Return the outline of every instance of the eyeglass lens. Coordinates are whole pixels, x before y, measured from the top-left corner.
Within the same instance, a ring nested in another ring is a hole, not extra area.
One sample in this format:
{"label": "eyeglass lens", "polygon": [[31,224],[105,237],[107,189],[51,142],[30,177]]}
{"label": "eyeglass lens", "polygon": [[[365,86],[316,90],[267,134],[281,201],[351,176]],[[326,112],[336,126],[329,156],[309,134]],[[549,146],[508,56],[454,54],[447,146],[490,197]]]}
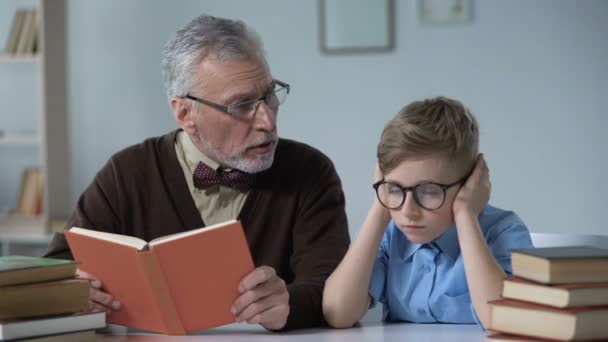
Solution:
{"label": "eyeglass lens", "polygon": [[408,192],[412,192],[414,199],[419,206],[429,210],[435,210],[442,206],[445,198],[445,192],[441,186],[431,183],[418,184],[409,191],[402,188],[400,185],[392,183],[381,183],[377,189],[377,196],[381,203],[386,207],[390,209],[397,209],[404,203]]}

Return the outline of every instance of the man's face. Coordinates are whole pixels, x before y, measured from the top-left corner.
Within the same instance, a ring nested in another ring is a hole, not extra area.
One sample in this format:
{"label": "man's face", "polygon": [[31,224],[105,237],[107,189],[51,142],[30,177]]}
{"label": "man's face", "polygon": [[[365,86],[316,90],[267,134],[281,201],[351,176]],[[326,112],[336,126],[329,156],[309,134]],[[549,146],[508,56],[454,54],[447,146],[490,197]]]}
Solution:
{"label": "man's face", "polygon": [[[206,155],[223,165],[251,173],[259,172],[269,168],[273,162],[275,149],[278,141],[276,121],[277,113],[272,111],[263,100],[257,108],[253,116],[246,118],[236,117],[205,105],[200,105],[198,111],[191,111],[193,126],[191,130],[187,130],[194,144]],[[205,58],[200,64],[198,70],[198,77],[201,81],[199,85],[192,90],[191,95],[226,106],[237,104],[245,101],[256,100],[270,93],[274,88],[274,83],[265,60],[255,59],[239,59],[227,61],[219,61],[213,58]]]}
{"label": "man's face", "polygon": [[[414,200],[412,191],[408,191],[404,202],[401,207],[389,210],[397,228],[411,241],[415,243],[427,243],[433,241],[444,233],[453,222],[452,204],[460,186],[455,186],[446,190],[445,202],[440,208],[433,210],[428,210],[422,207]],[[415,160],[406,160],[402,162],[394,169],[384,175],[384,179],[389,182],[398,184],[404,187],[412,187],[422,183],[431,182],[442,184],[453,183],[462,177],[450,164],[447,158],[438,155]]]}

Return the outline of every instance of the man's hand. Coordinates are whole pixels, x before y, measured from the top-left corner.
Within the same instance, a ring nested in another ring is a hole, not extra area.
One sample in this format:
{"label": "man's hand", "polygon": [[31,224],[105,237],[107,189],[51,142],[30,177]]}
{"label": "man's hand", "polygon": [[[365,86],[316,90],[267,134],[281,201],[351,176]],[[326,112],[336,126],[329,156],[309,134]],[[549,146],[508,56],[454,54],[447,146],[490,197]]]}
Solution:
{"label": "man's hand", "polygon": [[102,310],[109,314],[114,311],[118,311],[120,308],[120,302],[114,299],[111,295],[107,293],[102,291],[102,283],[92,275],[79,269],[78,268],[77,273],[77,277],[84,279],[89,279],[91,285],[89,294],[89,298],[90,310]]}
{"label": "man's hand", "polygon": [[469,215],[477,217],[483,208],[488,202],[490,197],[491,187],[489,176],[489,169],[483,155],[480,154],[476,162],[474,170],[467,180],[465,184],[460,188],[452,205],[453,213],[455,218],[462,214]]}
{"label": "man's hand", "polygon": [[239,291],[241,295],[235,301],[232,306],[231,311],[235,315],[238,322],[245,321],[252,324],[260,324],[268,329],[275,330],[283,328],[285,326],[290,309],[289,306],[289,294],[287,290],[285,282],[278,276],[273,268],[266,266],[261,266],[243,278],[239,285]]}

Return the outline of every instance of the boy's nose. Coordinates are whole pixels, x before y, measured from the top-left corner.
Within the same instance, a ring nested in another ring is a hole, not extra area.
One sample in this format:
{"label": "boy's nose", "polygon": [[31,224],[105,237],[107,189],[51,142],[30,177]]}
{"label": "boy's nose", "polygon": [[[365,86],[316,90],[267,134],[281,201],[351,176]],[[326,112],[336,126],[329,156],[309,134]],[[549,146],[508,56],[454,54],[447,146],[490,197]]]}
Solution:
{"label": "boy's nose", "polygon": [[410,191],[406,195],[405,200],[400,210],[403,215],[411,221],[416,221],[421,218],[421,209],[415,200],[413,195]]}

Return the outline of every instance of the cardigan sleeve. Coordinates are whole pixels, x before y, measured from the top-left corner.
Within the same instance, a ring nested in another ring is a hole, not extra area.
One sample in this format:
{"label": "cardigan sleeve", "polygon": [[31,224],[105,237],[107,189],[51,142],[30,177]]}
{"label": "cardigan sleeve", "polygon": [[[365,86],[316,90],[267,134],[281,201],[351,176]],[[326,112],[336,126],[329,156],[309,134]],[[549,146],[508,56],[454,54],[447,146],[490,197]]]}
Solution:
{"label": "cardigan sleeve", "polygon": [[326,325],[322,311],[322,298],[325,281],[341,261],[348,248],[350,241],[345,210],[345,201],[340,180],[332,163],[327,157],[323,156],[320,162],[311,163],[304,174],[308,175],[301,184],[302,199],[298,211],[292,236],[293,252],[290,265],[294,275],[294,281],[287,286],[290,296],[290,313],[284,330]]}
{"label": "cardigan sleeve", "polygon": [[[113,205],[118,203],[116,187],[117,175],[114,163],[111,159],[98,173],[92,182],[83,193],[80,197],[73,212],[67,221],[65,229],[73,227],[78,227],[103,231],[110,231],[109,229],[120,226],[116,209]],[[63,233],[55,233],[44,256],[45,257],[64,259],[73,259],[73,257]]]}

